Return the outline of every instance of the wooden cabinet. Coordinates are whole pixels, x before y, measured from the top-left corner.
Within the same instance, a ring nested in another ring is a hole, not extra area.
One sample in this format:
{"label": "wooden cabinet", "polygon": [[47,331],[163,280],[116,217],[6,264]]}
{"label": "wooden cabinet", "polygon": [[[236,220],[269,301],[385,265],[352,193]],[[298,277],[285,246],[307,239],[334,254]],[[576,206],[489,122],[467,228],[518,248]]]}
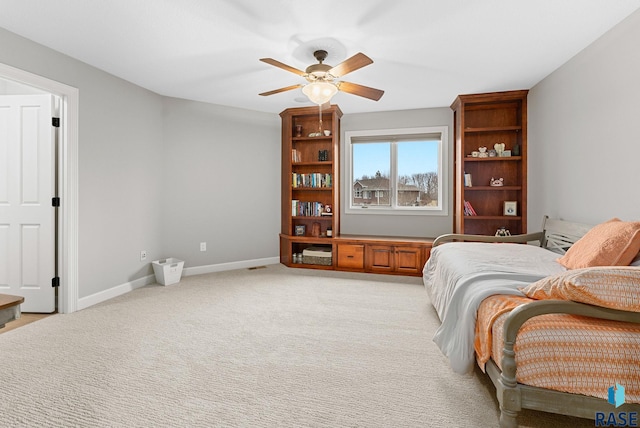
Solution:
{"label": "wooden cabinet", "polygon": [[366,251],[366,271],[374,273],[392,273],[419,274],[423,266],[422,248],[418,247],[386,245],[368,245]]}
{"label": "wooden cabinet", "polygon": [[399,238],[368,236],[343,235],[335,240],[338,256],[336,269],[341,270],[374,273],[420,276],[423,268],[430,255],[432,241],[413,238]]}
{"label": "wooden cabinet", "polygon": [[[512,91],[458,96],[451,106],[454,113],[455,166],[454,183],[455,192],[454,213],[454,232],[481,235],[494,235],[498,229],[504,227],[513,235],[527,232],[527,90]],[[489,156],[489,150],[496,150],[495,144],[499,144],[497,156]],[[509,156],[498,156],[502,145]],[[479,153],[480,147],[486,147],[487,151],[486,157]],[[492,180],[501,180],[502,186],[491,185]],[[504,209],[507,201],[507,208],[515,206],[515,211]]]}
{"label": "wooden cabinet", "polygon": [[[340,120],[342,113],[336,104],[323,109],[321,115],[318,107],[290,108],[280,114],[282,121],[282,170],[281,205],[280,262],[291,267],[294,263],[294,254],[300,254],[309,246],[332,246],[333,237],[339,236],[339,152]],[[331,270],[334,266],[295,264],[299,266]],[[327,236],[327,229],[332,229],[332,237]]]}

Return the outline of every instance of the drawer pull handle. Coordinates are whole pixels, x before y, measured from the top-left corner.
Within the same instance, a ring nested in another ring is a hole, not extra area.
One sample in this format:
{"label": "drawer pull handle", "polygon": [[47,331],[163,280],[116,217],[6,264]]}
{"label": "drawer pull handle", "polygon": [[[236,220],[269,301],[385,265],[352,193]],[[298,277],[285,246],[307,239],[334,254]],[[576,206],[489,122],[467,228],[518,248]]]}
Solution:
{"label": "drawer pull handle", "polygon": [[349,256],[346,257],[348,258],[354,258],[354,256],[353,255],[349,255]]}

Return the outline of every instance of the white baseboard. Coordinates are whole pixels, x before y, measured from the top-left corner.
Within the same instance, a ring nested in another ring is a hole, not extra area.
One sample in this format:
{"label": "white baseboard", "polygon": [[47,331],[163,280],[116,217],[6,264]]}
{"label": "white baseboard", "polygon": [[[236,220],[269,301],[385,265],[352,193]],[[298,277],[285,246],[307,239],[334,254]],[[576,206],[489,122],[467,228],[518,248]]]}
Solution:
{"label": "white baseboard", "polygon": [[129,292],[133,290],[155,282],[155,275],[148,275],[143,277],[111,288],[91,295],[89,296],[78,299],[77,309],[81,310]]}
{"label": "white baseboard", "polygon": [[[143,277],[82,298],[78,299],[77,309],[81,310],[129,292],[133,290],[156,282],[154,275],[148,275]],[[247,268],[280,263],[279,257],[269,257],[271,258],[256,259],[243,261],[223,263],[212,265],[199,266],[184,268],[181,276],[188,276]]]}
{"label": "white baseboard", "polygon": [[183,269],[183,276],[199,275],[202,274],[217,272],[247,268],[280,263],[279,257],[269,257],[271,258],[256,259],[243,261],[223,263],[220,264],[190,267]]}

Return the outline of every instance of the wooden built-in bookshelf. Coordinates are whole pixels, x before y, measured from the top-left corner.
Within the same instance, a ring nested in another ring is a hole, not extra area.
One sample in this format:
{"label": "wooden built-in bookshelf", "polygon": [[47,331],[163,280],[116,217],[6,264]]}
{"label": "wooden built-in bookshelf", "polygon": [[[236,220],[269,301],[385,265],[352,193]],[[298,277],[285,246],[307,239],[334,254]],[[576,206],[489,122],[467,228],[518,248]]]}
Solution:
{"label": "wooden built-in bookshelf", "polygon": [[[322,126],[320,120],[318,107],[293,108],[282,111],[282,165],[280,253],[280,262],[290,267],[419,276],[431,250],[432,239],[368,236],[342,236],[340,232],[339,204],[340,200],[339,153],[340,121],[342,113],[336,104],[322,110]],[[303,253],[308,247],[330,247],[332,257],[330,265],[298,262],[294,259],[294,255]],[[296,136],[296,125],[302,127],[301,136]],[[298,228],[304,228],[302,235],[295,234]],[[315,223],[318,236],[313,235]],[[306,205],[307,210],[299,209]],[[327,212],[328,205],[332,209]],[[332,233],[327,235],[329,228]]]}
{"label": "wooden built-in bookshelf", "polygon": [[[281,193],[282,201],[281,205],[282,213],[280,241],[280,261],[286,266],[303,266],[299,263],[294,263],[294,254],[301,254],[305,248],[316,246],[333,246],[333,237],[339,235],[339,152],[340,120],[342,113],[337,104],[320,110],[318,106],[286,109],[280,114],[282,121],[282,170],[283,176]],[[303,267],[323,269],[332,269],[332,266],[310,264]],[[295,233],[301,228],[305,229],[301,236]],[[326,233],[331,229],[331,237]],[[314,231],[319,232],[314,237]]]}
{"label": "wooden built-in bookshelf", "polygon": [[[454,232],[481,235],[494,235],[499,228],[507,228],[513,235],[527,232],[527,90],[512,91],[458,96],[451,106],[454,113],[455,166],[454,183],[455,192],[454,215]],[[481,147],[486,147],[488,151],[494,148],[495,143],[504,143],[506,151],[510,151],[512,156],[473,157],[473,153]],[[514,215],[505,215],[504,207],[505,202],[516,202],[516,210]],[[503,186],[490,186],[491,179],[503,178]],[[473,209],[473,215],[465,210],[465,200]],[[471,177],[471,186],[465,185],[465,173]]]}

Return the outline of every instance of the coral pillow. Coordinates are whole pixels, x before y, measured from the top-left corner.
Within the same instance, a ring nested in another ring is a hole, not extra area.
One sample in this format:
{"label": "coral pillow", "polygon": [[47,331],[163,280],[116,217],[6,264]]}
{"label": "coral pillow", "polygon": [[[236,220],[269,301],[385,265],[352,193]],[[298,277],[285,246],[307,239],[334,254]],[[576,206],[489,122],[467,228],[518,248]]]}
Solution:
{"label": "coral pillow", "polygon": [[527,297],[540,300],[553,299],[570,300],[609,308],[636,312],[640,312],[640,267],[595,267],[568,271],[544,278],[521,289]]}
{"label": "coral pillow", "polygon": [[606,222],[593,227],[583,237],[573,244],[565,254],[556,261],[569,269],[575,269],[598,266],[628,266],[640,250],[640,222],[624,222],[615,218]]}

